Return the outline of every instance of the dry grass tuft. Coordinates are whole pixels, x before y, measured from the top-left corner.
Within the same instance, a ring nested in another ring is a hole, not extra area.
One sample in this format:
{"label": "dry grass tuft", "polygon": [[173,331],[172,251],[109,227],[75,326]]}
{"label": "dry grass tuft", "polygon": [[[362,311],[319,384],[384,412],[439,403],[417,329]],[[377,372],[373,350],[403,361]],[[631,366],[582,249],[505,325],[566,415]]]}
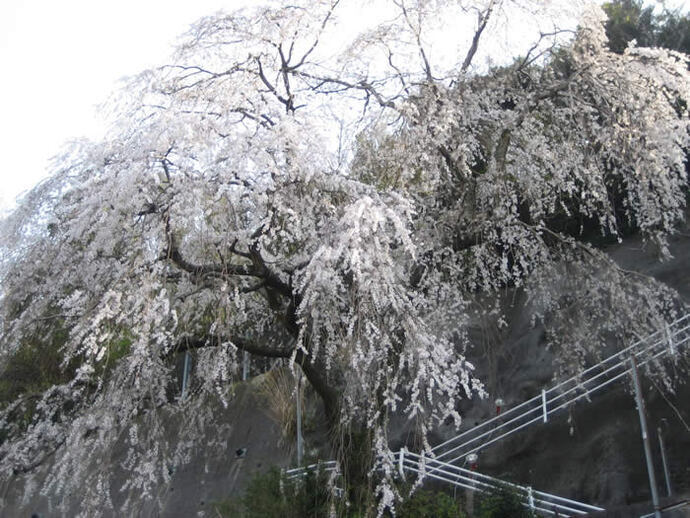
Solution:
{"label": "dry grass tuft", "polygon": [[[283,445],[291,448],[296,441],[296,388],[297,378],[288,367],[277,367],[262,376],[258,391],[260,395],[264,398],[269,416],[280,426]],[[301,394],[301,406],[304,411],[304,379]]]}

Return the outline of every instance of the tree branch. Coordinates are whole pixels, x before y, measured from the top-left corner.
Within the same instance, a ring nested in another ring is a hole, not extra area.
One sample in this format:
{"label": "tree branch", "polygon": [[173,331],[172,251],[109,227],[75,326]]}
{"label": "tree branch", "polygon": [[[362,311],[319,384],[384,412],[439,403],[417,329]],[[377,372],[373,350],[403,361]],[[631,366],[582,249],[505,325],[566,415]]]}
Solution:
{"label": "tree branch", "polygon": [[339,416],[339,393],[328,381],[323,369],[316,366],[309,355],[301,349],[295,347],[294,343],[287,347],[283,348],[262,346],[255,342],[241,337],[218,338],[213,339],[203,338],[185,339],[175,348],[173,352],[181,352],[209,347],[217,346],[221,343],[230,342],[240,350],[245,351],[250,354],[267,358],[293,358],[294,363],[298,364],[313,387],[323,400],[327,417],[330,423],[337,424]]}
{"label": "tree branch", "polygon": [[478,18],[478,27],[475,33],[470,47],[461,68],[461,74],[465,73],[471,64],[474,57],[478,49],[479,41],[483,32],[486,27],[495,5],[496,0],[491,0],[485,13],[479,13]]}
{"label": "tree branch", "polygon": [[[167,246],[162,258],[172,261],[175,266],[195,276],[225,278],[229,276],[247,276],[261,279],[267,288],[271,288],[281,295],[291,300],[294,298],[291,286],[280,278],[278,274],[269,269],[258,252],[251,253],[252,264],[240,264],[226,263],[222,265],[214,264],[195,264],[185,259],[180,251],[170,227],[169,215],[166,215],[165,222],[166,226]],[[237,253],[233,245],[232,251]]]}

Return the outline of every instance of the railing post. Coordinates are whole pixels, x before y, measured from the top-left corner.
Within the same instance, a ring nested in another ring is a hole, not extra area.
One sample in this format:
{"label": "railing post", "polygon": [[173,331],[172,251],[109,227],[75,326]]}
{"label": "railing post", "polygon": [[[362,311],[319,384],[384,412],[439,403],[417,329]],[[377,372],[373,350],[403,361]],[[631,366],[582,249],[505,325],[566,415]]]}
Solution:
{"label": "railing post", "polygon": [[667,342],[671,355],[674,356],[676,355],[676,350],[670,326],[666,323],[665,329]]}
{"label": "railing post", "polygon": [[528,486],[527,489],[528,503],[529,507],[532,512],[534,511],[534,502],[533,491],[531,486]]}
{"label": "railing post", "polygon": [[185,351],[183,370],[181,397],[183,399],[185,399],[187,394],[189,382],[189,377],[191,362],[191,358],[190,354],[188,350]]}
{"label": "railing post", "polygon": [[547,424],[548,418],[547,408],[546,395],[546,390],[542,388],[542,402],[543,418],[543,422]]}
{"label": "railing post", "polygon": [[401,448],[399,452],[398,463],[398,467],[399,473],[401,477],[404,481],[405,477],[404,470],[404,455],[406,448],[404,447],[402,448]]}
{"label": "railing post", "polygon": [[249,366],[250,360],[249,353],[245,350],[243,351],[242,368],[242,381],[246,381],[248,379],[249,375]]}

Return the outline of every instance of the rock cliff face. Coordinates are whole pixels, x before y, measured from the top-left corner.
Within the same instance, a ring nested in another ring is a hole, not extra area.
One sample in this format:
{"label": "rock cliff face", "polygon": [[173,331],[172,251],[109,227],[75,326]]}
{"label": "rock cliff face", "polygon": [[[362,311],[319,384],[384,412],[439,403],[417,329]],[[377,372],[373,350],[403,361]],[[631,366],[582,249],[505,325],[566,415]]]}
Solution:
{"label": "rock cliff face", "polygon": [[[608,508],[648,501],[650,494],[637,410],[629,381],[622,381],[592,397],[591,402],[578,403],[569,411],[514,435],[481,451],[479,463],[480,471],[555,494]],[[171,517],[212,516],[210,504],[241,492],[254,474],[271,466],[288,467],[295,460],[291,448],[280,445],[280,428],[269,417],[264,402],[257,393],[256,381],[238,384],[236,396],[229,407],[219,411],[219,427],[206,433],[224,436],[226,448],[223,452],[200,449],[186,466],[171,467],[172,479],[170,486],[159,488],[164,507],[160,513],[151,508],[142,507],[139,515]],[[463,430],[495,415],[494,397],[501,396],[507,408],[536,395],[553,381],[553,358],[544,346],[543,329],[531,326],[527,313],[513,310],[508,328],[499,331],[486,323],[476,328],[475,342],[481,344],[472,352],[473,360],[491,392],[489,400],[465,402]],[[659,493],[665,495],[665,485],[656,428],[663,430],[674,495],[690,495],[690,383],[679,384],[675,394],[662,393],[648,378],[643,379]],[[651,275],[673,287],[690,303],[690,230],[686,229],[671,242],[672,261],[659,262],[652,251],[635,242],[610,248],[609,252],[622,266]],[[58,516],[57,511],[48,507],[46,499],[38,496],[29,502],[21,502],[20,490],[26,479],[17,478],[13,485],[1,489],[0,516]],[[323,427],[316,426],[306,439],[315,456],[330,457]],[[394,449],[403,445],[414,447],[414,432],[404,423],[396,423],[392,443]],[[450,427],[441,427],[433,433],[432,445],[458,433]],[[676,366],[679,380],[688,379],[689,352]],[[116,509],[123,496],[114,491],[112,496]],[[78,502],[79,494],[66,497],[73,506]],[[120,516],[117,512],[105,511],[102,516]],[[118,482],[126,480],[126,473],[120,473]]]}

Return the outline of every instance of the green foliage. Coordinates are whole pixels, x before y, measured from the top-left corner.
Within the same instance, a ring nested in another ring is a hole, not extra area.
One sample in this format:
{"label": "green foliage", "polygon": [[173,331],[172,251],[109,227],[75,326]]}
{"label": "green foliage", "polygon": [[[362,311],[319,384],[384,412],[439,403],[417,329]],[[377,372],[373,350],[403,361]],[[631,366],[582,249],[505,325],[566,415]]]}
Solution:
{"label": "green foliage", "polygon": [[460,505],[449,495],[443,492],[422,489],[417,491],[408,499],[403,502],[396,514],[397,518],[464,518],[465,514],[460,509]]}
{"label": "green foliage", "polygon": [[662,47],[680,51],[686,53],[690,54],[690,14],[681,15],[677,12],[666,12],[661,17],[662,28],[657,37],[657,44]]}
{"label": "green foliage", "polygon": [[609,39],[609,46],[612,51],[622,53],[633,39],[636,40],[638,46],[653,47],[662,47],[683,52],[690,53],[690,16],[676,11],[666,11],[656,15],[652,6],[643,7],[643,2],[639,0],[615,0],[602,5],[609,19],[606,25],[606,32]]}
{"label": "green foliage", "polygon": [[97,371],[100,375],[107,375],[112,369],[118,361],[126,356],[130,353],[132,342],[132,336],[126,331],[122,331],[120,335],[113,338],[106,346],[106,351],[102,360],[96,365]]}
{"label": "green foliage", "polygon": [[298,480],[281,480],[281,473],[277,468],[273,468],[267,472],[256,476],[250,482],[243,496],[214,504],[214,510],[218,516],[225,518],[315,518],[328,517],[333,505],[337,516],[351,516],[336,508],[340,503],[333,497],[329,487],[328,474],[321,472],[310,472],[304,477]]}
{"label": "green foliage", "polygon": [[[243,496],[213,503],[214,516],[222,518],[324,518],[332,516],[339,518],[362,518],[370,515],[359,506],[345,503],[345,499],[337,497],[329,488],[329,473],[311,472],[301,479],[289,481],[281,478],[281,472],[275,467],[252,478]],[[421,489],[417,491],[397,508],[396,518],[467,518],[460,509],[460,503],[443,491]]]}
{"label": "green foliage", "polygon": [[622,53],[628,45],[631,40],[635,39],[638,46],[655,46],[656,21],[652,7],[642,8],[642,1],[636,0],[616,0],[606,3],[602,6],[609,19],[606,25],[606,32],[609,39],[609,48],[616,53]]}
{"label": "green foliage", "polygon": [[476,514],[477,518],[536,518],[535,513],[525,506],[524,499],[514,490],[508,486],[504,486],[485,495],[480,499],[478,510]]}
{"label": "green foliage", "polygon": [[[23,395],[32,397],[37,396],[52,386],[67,383],[73,376],[79,361],[76,357],[65,365],[65,357],[63,351],[63,347],[68,337],[68,331],[59,325],[45,336],[38,336],[21,344],[18,349],[8,356],[0,369],[0,409]],[[96,365],[99,374],[105,375],[111,370],[115,363],[129,353],[132,340],[126,333],[124,335],[113,339],[108,345],[103,360]]]}
{"label": "green foliage", "polygon": [[40,393],[53,385],[63,383],[70,379],[74,366],[62,367],[63,357],[61,350],[68,336],[67,331],[59,327],[48,336],[23,343],[12,355],[8,357],[0,372],[0,408],[15,400],[20,396]]}

